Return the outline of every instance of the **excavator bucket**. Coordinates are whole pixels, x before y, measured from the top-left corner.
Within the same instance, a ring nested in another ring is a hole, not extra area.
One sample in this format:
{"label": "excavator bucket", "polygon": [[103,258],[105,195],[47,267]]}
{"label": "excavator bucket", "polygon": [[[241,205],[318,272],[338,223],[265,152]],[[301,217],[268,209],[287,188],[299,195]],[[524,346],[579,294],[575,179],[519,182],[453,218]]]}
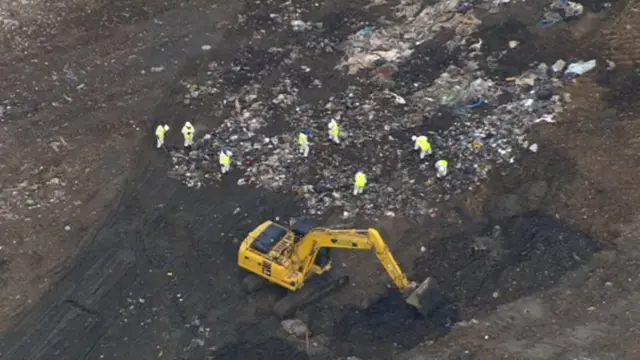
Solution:
{"label": "excavator bucket", "polygon": [[417,286],[405,299],[408,304],[416,308],[423,316],[428,316],[435,310],[442,300],[442,294],[436,281],[433,277],[429,277]]}

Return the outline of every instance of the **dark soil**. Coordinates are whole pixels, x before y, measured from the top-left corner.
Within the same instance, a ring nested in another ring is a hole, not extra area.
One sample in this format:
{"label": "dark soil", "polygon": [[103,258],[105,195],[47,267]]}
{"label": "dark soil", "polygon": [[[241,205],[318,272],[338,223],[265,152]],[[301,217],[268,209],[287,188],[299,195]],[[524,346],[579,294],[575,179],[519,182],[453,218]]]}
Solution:
{"label": "dark soil", "polygon": [[607,76],[601,83],[612,87],[610,91],[606,94],[605,100],[610,107],[616,109],[616,115],[620,118],[625,118],[629,115],[636,113],[640,105],[640,96],[637,91],[638,87],[640,87],[640,67],[630,72],[625,72]]}
{"label": "dark soil", "polygon": [[253,360],[276,359],[307,360],[310,357],[305,353],[299,350],[288,342],[278,338],[268,338],[262,341],[254,342],[243,341],[236,343],[232,343],[224,346],[216,351],[212,359],[242,359]]}

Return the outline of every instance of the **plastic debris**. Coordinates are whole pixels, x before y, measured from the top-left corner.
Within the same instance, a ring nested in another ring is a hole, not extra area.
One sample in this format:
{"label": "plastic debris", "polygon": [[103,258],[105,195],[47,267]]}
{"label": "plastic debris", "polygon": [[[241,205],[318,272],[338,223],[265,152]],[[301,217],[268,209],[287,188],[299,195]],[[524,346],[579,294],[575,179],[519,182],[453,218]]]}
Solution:
{"label": "plastic debris", "polygon": [[580,76],[596,67],[596,60],[591,60],[587,61],[582,61],[570,64],[565,71],[565,76],[570,77],[575,77]]}
{"label": "plastic debris", "polygon": [[582,4],[570,1],[564,0],[562,0],[564,15],[565,19],[578,17],[579,16],[583,14],[584,8]]}
{"label": "plastic debris", "polygon": [[540,24],[542,28],[547,28],[557,23],[562,21],[576,18],[583,14],[584,8],[582,4],[566,0],[555,0],[548,6],[548,11],[544,14]]}
{"label": "plastic debris", "polygon": [[560,59],[559,58],[551,67],[551,68],[555,73],[559,73],[563,71],[566,65],[566,63],[564,60]]}

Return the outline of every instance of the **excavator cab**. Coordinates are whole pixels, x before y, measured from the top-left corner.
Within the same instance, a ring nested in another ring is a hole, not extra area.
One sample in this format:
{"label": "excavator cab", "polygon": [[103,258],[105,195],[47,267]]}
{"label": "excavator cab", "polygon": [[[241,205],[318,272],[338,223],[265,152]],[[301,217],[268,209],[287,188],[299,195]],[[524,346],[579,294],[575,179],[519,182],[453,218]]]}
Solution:
{"label": "excavator cab", "polygon": [[296,244],[310,232],[315,226],[312,221],[307,219],[302,219],[304,220],[299,220],[294,223],[291,227],[291,231],[294,235]]}

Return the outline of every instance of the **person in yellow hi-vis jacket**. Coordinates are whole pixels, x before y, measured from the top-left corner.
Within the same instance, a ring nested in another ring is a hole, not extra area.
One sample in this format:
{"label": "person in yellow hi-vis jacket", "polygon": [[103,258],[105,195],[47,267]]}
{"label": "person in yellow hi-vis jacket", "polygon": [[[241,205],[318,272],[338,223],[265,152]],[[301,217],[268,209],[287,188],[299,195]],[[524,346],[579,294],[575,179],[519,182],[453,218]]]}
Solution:
{"label": "person in yellow hi-vis jacket", "polygon": [[219,161],[221,168],[221,170],[222,174],[226,174],[230,169],[231,159],[232,152],[230,151],[225,147],[221,151],[219,155]]}
{"label": "person in yellow hi-vis jacket", "polygon": [[341,143],[340,142],[339,138],[340,130],[340,125],[337,123],[335,119],[332,119],[329,124],[328,126],[329,130],[329,136],[331,140],[332,141],[337,144]]}
{"label": "person in yellow hi-vis jacket", "polygon": [[355,195],[357,195],[361,194],[366,186],[367,182],[366,176],[363,171],[364,170],[358,170],[355,176],[354,186],[353,193]]}
{"label": "person in yellow hi-vis jacket", "polygon": [[155,132],[156,137],[157,141],[157,148],[161,148],[164,144],[164,139],[166,134],[169,130],[169,126],[165,124],[166,125],[158,125]]}
{"label": "person in yellow hi-vis jacket", "polygon": [[308,139],[311,133],[311,131],[307,129],[303,129],[299,134],[298,140],[300,149],[300,153],[305,157],[307,157],[309,153],[309,139]]}
{"label": "person in yellow hi-vis jacket", "polygon": [[420,150],[420,159],[424,159],[425,155],[429,155],[432,153],[431,146],[431,145],[426,136],[413,136],[412,139],[414,142],[414,150]]}
{"label": "person in yellow hi-vis jacket", "polygon": [[448,161],[443,159],[436,162],[435,167],[437,171],[437,178],[441,178],[447,175],[448,169]]}
{"label": "person in yellow hi-vis jacket", "polygon": [[184,137],[184,147],[189,147],[193,145],[193,139],[195,131],[194,127],[191,123],[187,121],[183,127],[182,129],[182,133]]}

